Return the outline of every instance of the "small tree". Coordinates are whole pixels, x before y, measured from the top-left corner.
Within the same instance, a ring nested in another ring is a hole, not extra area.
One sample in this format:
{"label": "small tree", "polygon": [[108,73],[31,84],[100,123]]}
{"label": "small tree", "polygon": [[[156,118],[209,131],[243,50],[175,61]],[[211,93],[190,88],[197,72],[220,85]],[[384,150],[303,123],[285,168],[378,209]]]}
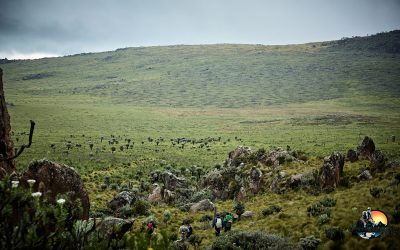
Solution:
{"label": "small tree", "polygon": [[165,210],[163,214],[163,219],[164,223],[168,224],[170,221],[172,216],[170,211],[169,210]]}
{"label": "small tree", "polygon": [[245,211],[245,204],[242,202],[235,202],[235,205],[234,203],[233,209],[238,216],[239,221],[241,217],[241,216]]}

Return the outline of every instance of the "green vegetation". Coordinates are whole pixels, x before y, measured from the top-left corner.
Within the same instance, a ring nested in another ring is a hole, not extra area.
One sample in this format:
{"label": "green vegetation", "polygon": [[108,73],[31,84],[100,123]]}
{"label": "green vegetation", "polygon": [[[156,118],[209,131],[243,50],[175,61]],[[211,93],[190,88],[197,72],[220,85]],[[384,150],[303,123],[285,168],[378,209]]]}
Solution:
{"label": "green vegetation", "polygon": [[[23,171],[33,159],[45,158],[72,166],[79,172],[89,192],[92,214],[107,215],[106,204],[118,191],[129,190],[145,195],[151,190],[150,173],[159,173],[168,170],[184,178],[192,185],[199,183],[210,170],[222,167],[228,153],[239,145],[250,146],[256,154],[279,146],[299,155],[304,162],[285,160],[278,168],[288,176],[303,173],[299,189],[287,189],[281,195],[270,193],[268,181],[259,195],[246,194],[246,210],[255,212],[255,218],[233,222],[233,236],[223,236],[214,244],[215,237],[209,224],[213,216],[208,212],[190,213],[183,207],[158,203],[150,205],[143,200],[133,209],[127,208],[120,211],[126,217],[138,214],[133,231],[138,231],[149,214],[159,221],[158,226],[175,238],[181,222],[188,217],[192,219],[194,231],[193,246],[224,246],[237,237],[244,239],[256,237],[279,246],[283,240],[269,234],[287,238],[293,244],[299,243],[305,249],[314,249],[318,244],[324,248],[333,247],[331,237],[347,248],[362,248],[368,245],[385,247],[399,243],[389,236],[386,241],[372,240],[368,242],[350,236],[353,224],[367,207],[377,208],[399,220],[396,197],[400,194],[399,186],[390,184],[398,179],[399,171],[396,167],[374,172],[371,181],[358,181],[355,177],[368,167],[368,161],[346,162],[344,168],[346,182],[330,194],[316,193],[314,173],[322,166],[323,158],[335,150],[345,154],[348,149],[355,149],[365,135],[372,137],[377,147],[391,161],[400,159],[400,143],[396,139],[400,137],[400,59],[396,51],[386,49],[397,40],[398,32],[369,37],[345,40],[346,47],[341,46],[339,41],[285,46],[237,45],[175,46],[119,49],[115,51],[36,60],[12,61],[3,64],[6,97],[12,125],[14,146],[19,147],[27,140],[30,118],[37,123],[32,146],[17,159],[17,168]],[[211,192],[181,189],[182,199],[175,204],[194,202],[211,196]],[[216,201],[218,211],[233,211],[234,201]],[[258,166],[264,174],[272,172],[269,166]],[[371,191],[375,187],[384,187],[384,191]],[[369,45],[374,44],[377,49],[371,50]],[[380,46],[379,39],[387,41]],[[127,237],[133,240],[142,236]],[[378,192],[379,199],[372,197]]]}

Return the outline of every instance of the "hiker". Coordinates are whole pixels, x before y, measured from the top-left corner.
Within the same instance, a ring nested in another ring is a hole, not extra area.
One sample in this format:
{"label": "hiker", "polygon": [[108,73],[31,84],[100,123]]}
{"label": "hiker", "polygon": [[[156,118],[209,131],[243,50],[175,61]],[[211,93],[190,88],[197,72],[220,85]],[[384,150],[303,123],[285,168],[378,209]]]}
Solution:
{"label": "hiker", "polygon": [[147,225],[147,232],[149,236],[151,236],[156,228],[156,225],[154,221],[152,220],[150,220]]}
{"label": "hiker", "polygon": [[220,235],[220,232],[222,227],[223,222],[219,214],[217,213],[213,221],[213,226],[215,229],[215,235],[218,236]]}
{"label": "hiker", "polygon": [[193,229],[189,221],[187,221],[186,225],[188,229],[188,231],[186,237],[189,238],[193,233]]}
{"label": "hiker", "polygon": [[186,222],[183,222],[179,229],[179,232],[181,236],[181,241],[185,241],[187,239],[189,230],[186,224],[184,223]]}
{"label": "hiker", "polygon": [[228,212],[224,218],[223,222],[224,226],[224,232],[227,232],[231,230],[231,228],[233,220],[233,216],[229,213]]}

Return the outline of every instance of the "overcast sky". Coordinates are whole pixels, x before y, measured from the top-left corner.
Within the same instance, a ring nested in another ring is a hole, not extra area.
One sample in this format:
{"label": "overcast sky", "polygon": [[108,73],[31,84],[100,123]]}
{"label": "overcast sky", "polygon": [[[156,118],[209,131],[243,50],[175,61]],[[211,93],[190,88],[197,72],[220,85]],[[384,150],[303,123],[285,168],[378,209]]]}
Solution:
{"label": "overcast sky", "polygon": [[366,35],[400,28],[400,0],[240,0],[87,0],[0,0],[0,58],[35,58],[45,56],[60,55],[111,50],[124,47],[183,44],[245,43],[252,44],[288,44],[332,40],[359,35]]}

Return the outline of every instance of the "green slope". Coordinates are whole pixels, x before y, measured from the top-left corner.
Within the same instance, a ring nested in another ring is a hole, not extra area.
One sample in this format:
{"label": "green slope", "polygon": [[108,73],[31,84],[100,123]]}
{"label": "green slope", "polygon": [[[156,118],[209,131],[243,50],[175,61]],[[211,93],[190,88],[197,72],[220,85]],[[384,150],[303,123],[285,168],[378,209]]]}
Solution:
{"label": "green slope", "polygon": [[397,98],[400,94],[400,65],[399,54],[365,50],[365,41],[377,40],[376,36],[384,36],[385,41],[397,40],[397,31],[391,35],[387,33],[370,37],[347,39],[345,48],[338,42],[280,46],[242,45],[223,44],[219,45],[175,46],[119,49],[115,51],[27,61],[17,61],[1,65],[5,71],[6,89],[10,95],[17,93],[21,95],[47,96],[70,95],[75,94],[100,97],[105,101],[115,103],[126,103],[142,106],[203,107],[207,106],[222,107],[253,107],[345,98],[355,98],[372,95],[382,98],[390,97]]}

